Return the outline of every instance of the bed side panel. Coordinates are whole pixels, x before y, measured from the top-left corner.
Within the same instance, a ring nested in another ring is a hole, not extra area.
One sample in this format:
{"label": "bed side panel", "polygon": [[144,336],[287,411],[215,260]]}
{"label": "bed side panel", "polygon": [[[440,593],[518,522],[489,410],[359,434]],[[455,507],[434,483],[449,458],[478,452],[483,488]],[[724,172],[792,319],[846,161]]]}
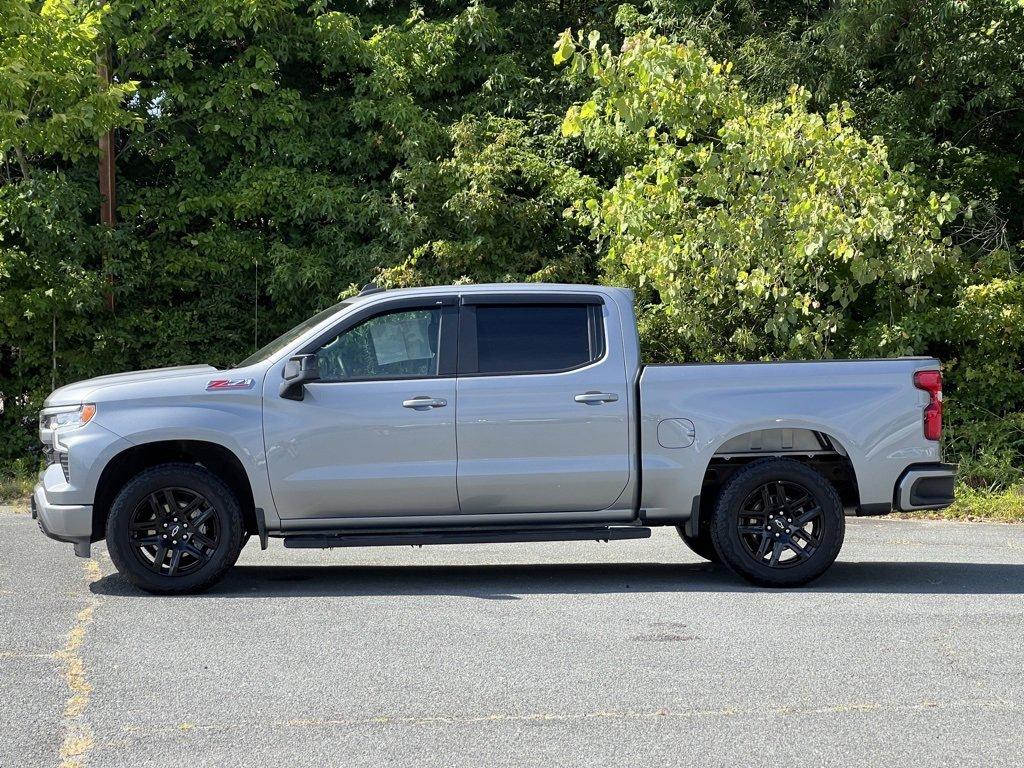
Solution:
{"label": "bed side panel", "polygon": [[[729,440],[752,431],[770,429],[808,429],[823,432],[841,444],[854,465],[862,505],[891,503],[895,480],[910,463],[940,461],[939,444],[923,438],[922,411],[928,400],[927,394],[913,386],[913,372],[938,368],[938,361],[925,358],[887,360],[652,366],[643,369],[640,387],[641,417],[642,505],[649,521],[687,519],[699,497],[702,481],[712,456]],[[693,442],[684,448],[664,448],[658,440],[658,424],[665,419],[686,419],[693,423]]]}

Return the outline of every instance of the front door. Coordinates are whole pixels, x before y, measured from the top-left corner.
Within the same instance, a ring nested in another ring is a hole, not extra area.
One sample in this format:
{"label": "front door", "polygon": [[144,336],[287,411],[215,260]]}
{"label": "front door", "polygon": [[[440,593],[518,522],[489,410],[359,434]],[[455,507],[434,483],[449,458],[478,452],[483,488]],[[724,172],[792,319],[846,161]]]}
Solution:
{"label": "front door", "polygon": [[468,295],[463,298],[460,331],[457,434],[459,463],[458,486],[462,514],[602,511],[614,506],[629,482],[629,394],[621,345],[608,348],[604,331],[610,310],[599,298],[582,295]]}
{"label": "front door", "polygon": [[264,391],[264,429],[271,489],[282,519],[318,519],[457,514],[455,419],[457,393],[454,368],[457,310],[453,299],[430,299],[411,304],[409,300],[380,304],[342,322],[337,333],[330,332],[312,348],[295,351],[317,354],[321,380],[305,385],[303,401],[279,397],[280,372],[273,368],[267,375]]}

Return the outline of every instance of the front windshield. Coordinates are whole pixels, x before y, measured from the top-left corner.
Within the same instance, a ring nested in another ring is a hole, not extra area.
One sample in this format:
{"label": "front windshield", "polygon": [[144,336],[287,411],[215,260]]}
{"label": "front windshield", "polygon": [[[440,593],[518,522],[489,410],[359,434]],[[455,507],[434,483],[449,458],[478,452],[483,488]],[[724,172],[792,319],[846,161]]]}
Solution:
{"label": "front windshield", "polygon": [[259,362],[275,355],[306,332],[344,307],[351,303],[345,300],[323,310],[287,331],[240,362],[234,367],[241,368]]}

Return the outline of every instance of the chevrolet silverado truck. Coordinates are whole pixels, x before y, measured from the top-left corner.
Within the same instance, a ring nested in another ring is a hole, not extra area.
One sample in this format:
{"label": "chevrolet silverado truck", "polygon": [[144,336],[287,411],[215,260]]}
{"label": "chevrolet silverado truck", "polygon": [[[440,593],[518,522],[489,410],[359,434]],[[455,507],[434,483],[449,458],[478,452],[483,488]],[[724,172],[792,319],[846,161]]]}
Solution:
{"label": "chevrolet silverado truck", "polygon": [[940,508],[953,502],[954,467],[941,463],[942,381],[938,360],[923,357],[846,361],[642,365],[631,292],[618,287],[502,283],[382,291],[372,286],[303,322],[228,370],[196,365],[103,376],[61,387],[45,400],[39,431],[49,459],[33,492],[32,511],[44,533],[89,557],[91,543],[105,539],[114,566],[134,585],[154,593],[195,592],[223,577],[250,538],[281,537],[285,547],[320,548],[378,545],[632,539],[650,537],[652,526],[674,526],[692,551],[761,586],[799,586],[821,575],[837,557],[844,539],[845,516]]}

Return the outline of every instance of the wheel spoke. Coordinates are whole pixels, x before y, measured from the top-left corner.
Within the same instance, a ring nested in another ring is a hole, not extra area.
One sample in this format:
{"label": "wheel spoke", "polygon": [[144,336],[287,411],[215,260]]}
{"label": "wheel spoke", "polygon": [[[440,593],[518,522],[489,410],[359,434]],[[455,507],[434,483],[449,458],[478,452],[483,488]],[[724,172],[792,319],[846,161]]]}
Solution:
{"label": "wheel spoke", "polygon": [[152,565],[152,569],[158,573],[160,573],[162,569],[162,565],[165,559],[167,548],[161,544],[157,548]]}
{"label": "wheel spoke", "polygon": [[182,556],[182,549],[178,549],[173,552],[168,573],[168,576],[175,576],[179,567]]}
{"label": "wheel spoke", "polygon": [[819,508],[816,504],[815,506],[801,514],[794,522],[796,526],[801,528],[809,522],[821,514],[820,506]]}
{"label": "wheel spoke", "polygon": [[792,537],[798,537],[806,542],[808,548],[812,549],[817,547],[819,544],[819,540],[808,532],[802,529],[799,529],[793,532]]}
{"label": "wheel spoke", "polygon": [[147,497],[148,503],[154,515],[154,519],[159,520],[165,516],[165,512],[155,492]]}
{"label": "wheel spoke", "polygon": [[785,549],[785,545],[780,542],[776,542],[772,548],[772,553],[769,565],[771,567],[778,565],[780,556]]}
{"label": "wheel spoke", "polygon": [[760,523],[758,524],[739,525],[738,530],[741,534],[747,534],[760,535],[765,533],[764,525]]}
{"label": "wheel spoke", "polygon": [[167,514],[176,514],[179,510],[178,504],[174,496],[173,490],[168,488],[163,490],[164,502],[167,507]]}
{"label": "wheel spoke", "polygon": [[130,532],[139,532],[152,530],[156,530],[159,524],[158,520],[153,519],[151,520],[137,521],[132,523],[130,527]]}
{"label": "wheel spoke", "polygon": [[196,496],[194,499],[187,503],[184,507],[180,509],[180,514],[183,515],[188,516],[194,511],[200,508],[206,501],[202,496]]}
{"label": "wheel spoke", "polygon": [[190,524],[193,526],[200,526],[210,519],[214,513],[214,509],[208,506],[207,508],[202,510],[193,518],[189,520]]}
{"label": "wheel spoke", "polygon": [[762,539],[758,548],[754,556],[758,561],[762,560],[767,553],[771,545],[772,541],[770,534],[767,532],[762,532]]}
{"label": "wheel spoke", "polygon": [[193,541],[199,544],[199,546],[207,548],[213,548],[216,546],[215,542],[204,533],[195,530],[192,534]]}
{"label": "wheel spoke", "polygon": [[196,547],[193,544],[189,543],[184,546],[184,551],[189,553],[201,563],[205,563],[209,559],[210,555],[204,551]]}
{"label": "wheel spoke", "polygon": [[797,558],[801,560],[806,559],[813,552],[807,550],[812,548],[805,549],[800,547],[796,542],[790,541],[787,545],[789,549],[795,553]]}
{"label": "wheel spoke", "polygon": [[161,538],[160,534],[152,534],[154,535],[140,537],[133,539],[133,543],[139,546],[156,546],[161,542]]}
{"label": "wheel spoke", "polygon": [[811,500],[810,494],[804,494],[794,501],[788,501],[786,505],[788,510],[794,512],[798,511],[802,506]]}

